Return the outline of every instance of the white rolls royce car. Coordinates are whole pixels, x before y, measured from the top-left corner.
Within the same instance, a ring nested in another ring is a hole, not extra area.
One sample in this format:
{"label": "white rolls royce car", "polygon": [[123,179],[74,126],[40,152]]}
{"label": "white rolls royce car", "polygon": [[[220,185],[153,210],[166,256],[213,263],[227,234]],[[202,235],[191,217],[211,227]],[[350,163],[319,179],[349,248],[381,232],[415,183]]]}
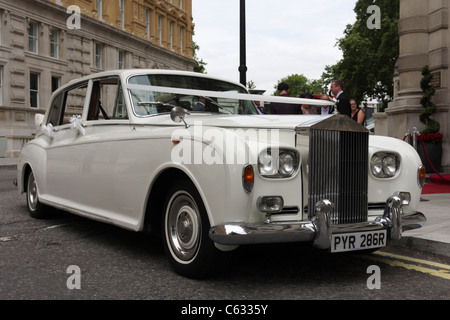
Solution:
{"label": "white rolls royce car", "polygon": [[34,218],[44,218],[55,208],[136,231],[152,231],[161,234],[167,255],[175,271],[187,277],[200,278],[209,276],[224,266],[231,252],[241,245],[266,243],[307,242],[318,248],[332,252],[360,250],[375,250],[401,238],[402,230],[421,227],[427,219],[417,209],[425,176],[420,158],[410,145],[398,139],[372,135],[363,127],[345,115],[280,115],[260,114],[253,101],[316,105],[333,104],[331,101],[252,95],[240,84],[197,73],[162,70],[119,70],[94,74],[70,82],[54,92],[44,116],[37,120],[37,135],[21,151],[18,164],[18,186],[21,193],[25,193],[29,212]]}

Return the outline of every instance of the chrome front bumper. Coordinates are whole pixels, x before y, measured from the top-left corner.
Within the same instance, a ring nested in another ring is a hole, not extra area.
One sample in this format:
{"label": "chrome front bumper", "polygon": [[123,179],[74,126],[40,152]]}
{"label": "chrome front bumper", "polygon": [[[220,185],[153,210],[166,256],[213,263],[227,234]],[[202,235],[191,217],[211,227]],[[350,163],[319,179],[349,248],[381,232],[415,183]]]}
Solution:
{"label": "chrome front bumper", "polygon": [[228,224],[215,226],[210,229],[209,236],[214,242],[225,245],[237,245],[271,243],[302,242],[312,242],[315,247],[322,249],[329,249],[331,246],[331,235],[334,234],[360,232],[382,230],[386,229],[388,232],[388,238],[392,240],[399,240],[402,235],[402,231],[419,228],[423,226],[426,222],[425,216],[419,212],[405,216],[402,215],[402,199],[396,195],[391,197],[387,200],[383,216],[378,217],[374,221],[352,224],[331,225],[330,212],[333,206],[331,202],[327,200],[323,200],[317,203],[315,207],[315,214],[311,221],[287,222],[254,223],[236,224]]}

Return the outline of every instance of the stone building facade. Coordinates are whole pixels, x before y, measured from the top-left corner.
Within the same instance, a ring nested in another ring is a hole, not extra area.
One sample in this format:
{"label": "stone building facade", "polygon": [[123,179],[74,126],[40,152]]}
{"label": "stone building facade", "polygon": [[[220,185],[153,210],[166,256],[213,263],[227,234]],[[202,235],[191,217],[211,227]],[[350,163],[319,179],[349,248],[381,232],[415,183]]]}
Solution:
{"label": "stone building facade", "polygon": [[450,17],[449,0],[400,0],[399,38],[400,42],[399,56],[394,81],[394,100],[383,113],[374,113],[375,125],[375,133],[402,139],[407,131],[415,127],[420,130],[426,126],[420,122],[419,115],[422,110],[420,100],[423,95],[420,85],[422,68],[427,64],[434,77],[432,83],[437,91],[432,101],[438,106],[437,111],[432,117],[441,124],[441,132],[444,136],[442,163],[445,171],[450,171],[450,71],[449,67],[450,49],[450,36],[449,23]]}
{"label": "stone building facade", "polygon": [[194,26],[192,22],[192,0],[1,0],[0,5],[0,157],[17,157],[24,143],[32,138],[35,133],[34,117],[36,113],[44,113],[52,93],[57,87],[75,78],[105,70],[135,68],[171,69],[192,71],[195,65],[193,58],[192,38]]}

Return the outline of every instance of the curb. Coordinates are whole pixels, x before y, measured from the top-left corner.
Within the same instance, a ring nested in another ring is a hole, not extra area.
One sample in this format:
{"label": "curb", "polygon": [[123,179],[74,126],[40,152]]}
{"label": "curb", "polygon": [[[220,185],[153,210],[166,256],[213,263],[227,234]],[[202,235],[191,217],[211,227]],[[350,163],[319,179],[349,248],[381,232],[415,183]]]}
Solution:
{"label": "curb", "polygon": [[399,240],[391,243],[390,245],[393,247],[402,247],[419,251],[432,254],[439,255],[447,257],[450,257],[450,248],[448,243],[446,243],[434,240],[430,240],[411,236],[404,236]]}
{"label": "curb", "polygon": [[16,158],[0,158],[0,166],[15,166],[17,165],[18,159]]}

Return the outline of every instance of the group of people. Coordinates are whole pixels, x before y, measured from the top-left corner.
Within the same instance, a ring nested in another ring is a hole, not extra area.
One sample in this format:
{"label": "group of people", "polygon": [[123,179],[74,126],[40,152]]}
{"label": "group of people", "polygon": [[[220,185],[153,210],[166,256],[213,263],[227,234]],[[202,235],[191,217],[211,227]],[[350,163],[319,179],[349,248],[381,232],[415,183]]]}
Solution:
{"label": "group of people", "polygon": [[[344,88],[344,83],[340,80],[336,80],[331,83],[330,91],[336,100],[336,106],[337,112],[348,116],[360,124],[363,125],[365,118],[364,111],[359,107],[358,102],[354,99],[349,99],[345,94],[343,90]],[[289,103],[271,103],[270,108],[270,113],[273,114],[330,114],[335,113],[334,106],[325,105],[320,107],[314,107],[310,105],[304,104],[301,105]],[[282,81],[278,86],[278,90],[279,96],[289,97],[289,85]],[[313,99],[314,97],[309,93],[302,93],[299,98]],[[330,101],[328,94],[322,94],[319,99]]]}

